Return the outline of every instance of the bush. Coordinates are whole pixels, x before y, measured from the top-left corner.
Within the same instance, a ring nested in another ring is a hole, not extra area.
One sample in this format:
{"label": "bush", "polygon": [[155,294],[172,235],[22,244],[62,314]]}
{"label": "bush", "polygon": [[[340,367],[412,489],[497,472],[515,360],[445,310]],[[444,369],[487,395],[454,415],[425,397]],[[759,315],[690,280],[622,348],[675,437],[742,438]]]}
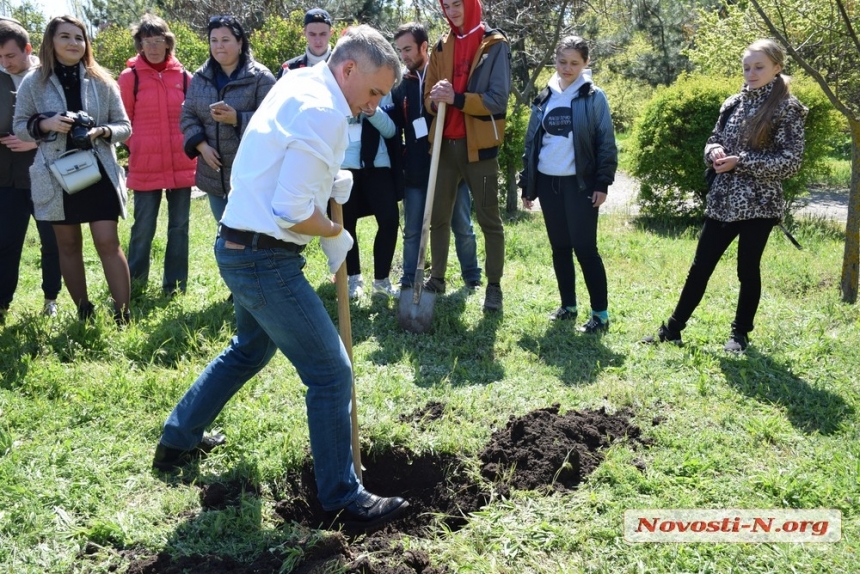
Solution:
{"label": "bush", "polygon": [[682,76],[675,84],[657,89],[635,123],[630,143],[631,173],[641,181],[639,201],[642,212],[652,216],[679,215],[704,212],[703,202],[707,189],[703,178],[704,166],[702,156],[704,145],[715,125],[721,103],[738,88],[735,81],[698,76]]}
{"label": "bush", "polygon": [[[657,90],[636,122],[631,140],[631,173],[641,181],[639,202],[644,214],[652,216],[703,215],[707,190],[703,175],[705,168],[702,157],[704,146],[716,123],[721,103],[738,89],[738,80],[700,76],[682,76],[675,84]],[[792,92],[810,109],[806,124],[806,145],[800,174],[782,184],[790,212],[798,198],[808,193],[809,184],[827,173],[828,167],[825,158],[831,152],[833,131],[839,127],[837,114],[818,86],[810,81],[797,81],[792,84]]]}
{"label": "bush", "polygon": [[293,11],[288,18],[272,17],[268,18],[260,29],[252,31],[248,36],[253,50],[254,58],[269,69],[273,74],[277,76],[282,63],[289,59],[304,53],[307,44],[302,36],[304,11]]}
{"label": "bush", "polygon": [[595,79],[596,83],[606,94],[612,116],[614,128],[619,133],[629,133],[632,129],[636,118],[640,116],[642,110],[654,93],[654,89],[646,83],[618,74],[607,73]]}
{"label": "bush", "polygon": [[209,51],[208,40],[200,37],[200,35],[186,24],[182,22],[169,22],[168,25],[176,37],[175,56],[188,72],[193,73],[209,58]]}
{"label": "bush", "polygon": [[[509,99],[504,140],[499,152],[499,170],[502,183],[499,189],[500,197],[500,202],[506,205],[506,210],[510,212],[515,211],[517,207],[516,201],[519,196],[516,186],[516,174],[523,169],[522,157],[525,144],[525,137],[530,115],[530,105],[517,105],[516,97],[512,94]],[[507,197],[512,189],[514,194],[513,198]]]}
{"label": "bush", "polygon": [[110,71],[115,79],[125,69],[127,60],[136,55],[133,40],[129,29],[114,25],[110,25],[99,32],[92,40],[94,57],[99,64]]}

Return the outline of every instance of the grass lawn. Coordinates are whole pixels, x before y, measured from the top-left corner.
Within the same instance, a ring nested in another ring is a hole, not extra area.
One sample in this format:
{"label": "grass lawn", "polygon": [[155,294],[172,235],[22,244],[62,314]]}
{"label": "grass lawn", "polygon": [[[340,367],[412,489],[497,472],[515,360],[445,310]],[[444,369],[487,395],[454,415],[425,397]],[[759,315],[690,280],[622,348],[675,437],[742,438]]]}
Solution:
{"label": "grass lawn", "polygon": [[[742,357],[723,352],[737,296],[734,246],[715,273],[703,302],[684,333],[685,347],[638,345],[671,313],[693,255],[698,227],[649,227],[620,214],[602,217],[600,246],[609,275],[611,328],[605,337],[584,336],[576,331],[589,299],[579,276],[580,320],[551,325],[546,315],[559,305],[549,248],[540,214],[520,214],[507,220],[503,315],[482,314],[483,293],[470,294],[462,287],[452,248],[448,294],[437,299],[433,334],[411,335],[397,328],[397,302],[366,297],[351,306],[361,440],[367,453],[402,448],[415,453],[446,453],[472,460],[508,418],[559,403],[563,410],[607,407],[611,412],[628,407],[654,445],[636,450],[624,442],[611,446],[602,465],[573,493],[548,495],[516,490],[472,515],[462,530],[435,529],[425,537],[405,537],[402,548],[427,551],[433,566],[452,572],[858,572],[860,527],[860,390],[860,310],[841,303],[838,290],[842,251],[839,231],[819,223],[799,224],[800,252],[774,231],[764,259],[763,295],[750,350]],[[323,534],[283,522],[273,510],[286,473],[300,467],[308,456],[303,387],[289,363],[280,354],[230,402],[215,424],[228,436],[228,444],[202,463],[195,484],[164,482],[150,471],[152,453],[167,414],[206,364],[223,349],[233,331],[232,313],[210,249],[215,227],[206,200],[192,202],[191,273],[187,295],[168,300],[159,295],[166,217],[162,212],[148,292],[133,299],[134,324],[118,332],[109,315],[105,280],[88,234],[84,233],[91,295],[99,310],[95,326],[78,324],[67,292],[61,293],[59,319],[42,319],[38,238],[32,225],[22,261],[22,276],[7,324],[0,332],[0,571],[17,573],[127,571],[134,555],[223,555],[246,563],[274,549],[292,556],[282,571],[301,561],[303,549]],[[832,544],[630,544],[622,536],[623,512],[632,508],[834,508],[843,512],[842,540]],[[222,510],[202,510],[198,486],[231,478],[250,481],[260,493]],[[336,319],[336,302],[322,254],[314,242],[307,252],[307,275]],[[432,401],[445,404],[445,416],[419,428],[402,417]],[[359,227],[366,281],[370,282],[373,226],[366,218]],[[391,278],[399,279],[400,245]],[[125,245],[131,222],[121,222]]]}

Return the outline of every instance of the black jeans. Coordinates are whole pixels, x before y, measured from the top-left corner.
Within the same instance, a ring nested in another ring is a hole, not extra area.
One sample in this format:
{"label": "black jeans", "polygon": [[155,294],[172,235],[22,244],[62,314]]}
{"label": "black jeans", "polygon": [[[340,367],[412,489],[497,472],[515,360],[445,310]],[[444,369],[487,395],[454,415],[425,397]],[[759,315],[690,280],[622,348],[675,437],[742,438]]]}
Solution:
{"label": "black jeans", "polygon": [[356,236],[356,225],[359,218],[371,215],[375,216],[378,228],[375,238],[373,250],[374,258],[374,279],[381,280],[389,277],[396,246],[399,224],[399,209],[397,203],[395,184],[391,168],[349,169],[353,174],[353,186],[348,200],[343,206],[344,227],[353,237],[355,241],[353,248],[346,255],[347,275],[356,275],[361,272],[359,242]]}
{"label": "black jeans", "polygon": [[588,291],[592,310],[599,312],[608,310],[607,280],[605,268],[597,247],[597,233],[599,209],[593,206],[591,196],[579,191],[575,176],[549,176],[538,172],[536,187],[552,251],[552,258],[562,305],[566,307],[576,306],[574,254],[579,262]]}
{"label": "black jeans", "polygon": [[732,330],[745,334],[753,330],[755,317],[761,296],[760,262],[772,229],[778,223],[778,219],[752,219],[728,223],[706,218],[699,239],[693,263],[686,280],[678,303],[669,321],[668,327],[676,331],[681,331],[703,298],[708,282],[717,264],[728,247],[738,237],[737,274],[740,284],[740,291]]}
{"label": "black jeans", "polygon": [[[0,210],[0,308],[8,308],[12,300],[18,283],[20,261],[30,218],[33,213],[33,206],[29,189],[0,188],[0,196],[2,203]],[[62,287],[57,243],[51,223],[43,221],[36,221],[37,229],[40,236],[41,252],[42,290],[46,299],[56,299]]]}

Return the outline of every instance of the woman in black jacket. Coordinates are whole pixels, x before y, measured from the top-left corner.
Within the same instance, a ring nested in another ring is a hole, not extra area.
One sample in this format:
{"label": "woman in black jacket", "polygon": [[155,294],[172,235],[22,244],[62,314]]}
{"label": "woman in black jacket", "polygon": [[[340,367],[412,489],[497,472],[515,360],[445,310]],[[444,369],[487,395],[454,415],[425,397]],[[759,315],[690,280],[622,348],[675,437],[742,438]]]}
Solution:
{"label": "woman in black jacket", "polygon": [[226,206],[230,187],[231,168],[243,133],[251,117],[276,81],[269,70],[253,59],[247,36],[240,23],[232,16],[213,16],[207,27],[211,56],[195,73],[190,84],[180,120],[180,127],[184,134],[186,155],[193,158],[199,155],[202,161],[198,161],[195,184],[208,195],[213,216],[219,222]]}
{"label": "woman in black jacket", "polygon": [[617,164],[617,151],[609,107],[604,93],[592,83],[590,70],[586,68],[589,62],[589,48],[584,39],[570,35],[561,40],[556,50],[555,73],[533,103],[525,141],[524,168],[518,183],[521,188],[524,207],[530,210],[535,199],[539,198],[552,250],[553,263],[562,305],[550,315],[550,320],[576,320],[577,311],[573,254],[579,261],[589,294],[591,306],[589,319],[579,330],[583,332],[595,333],[606,331],[609,325],[606,271],[597,248],[597,227],[599,208],[605,201],[609,185],[613,183]]}

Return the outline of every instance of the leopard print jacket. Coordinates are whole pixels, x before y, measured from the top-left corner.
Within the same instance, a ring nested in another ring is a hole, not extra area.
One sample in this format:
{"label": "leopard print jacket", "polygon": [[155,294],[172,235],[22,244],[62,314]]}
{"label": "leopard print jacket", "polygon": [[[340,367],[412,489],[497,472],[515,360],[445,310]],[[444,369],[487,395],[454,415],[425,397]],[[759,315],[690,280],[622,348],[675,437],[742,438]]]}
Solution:
{"label": "leopard print jacket", "polygon": [[742,136],[744,124],[747,118],[751,118],[771,93],[775,82],[750,91],[745,85],[740,93],[730,97],[722,104],[721,111],[737,105],[721,130],[718,122],[706,144],[704,154],[706,165],[711,166],[710,151],[721,145],[728,155],[737,155],[740,159],[732,171],[718,174],[708,194],[705,215],[718,221],[731,222],[759,218],[782,218],[785,206],[781,182],[799,172],[804,149],[804,123],[808,110],[793,95],[786,98],[774,114],[770,142],[762,148],[756,150],[744,142]]}

